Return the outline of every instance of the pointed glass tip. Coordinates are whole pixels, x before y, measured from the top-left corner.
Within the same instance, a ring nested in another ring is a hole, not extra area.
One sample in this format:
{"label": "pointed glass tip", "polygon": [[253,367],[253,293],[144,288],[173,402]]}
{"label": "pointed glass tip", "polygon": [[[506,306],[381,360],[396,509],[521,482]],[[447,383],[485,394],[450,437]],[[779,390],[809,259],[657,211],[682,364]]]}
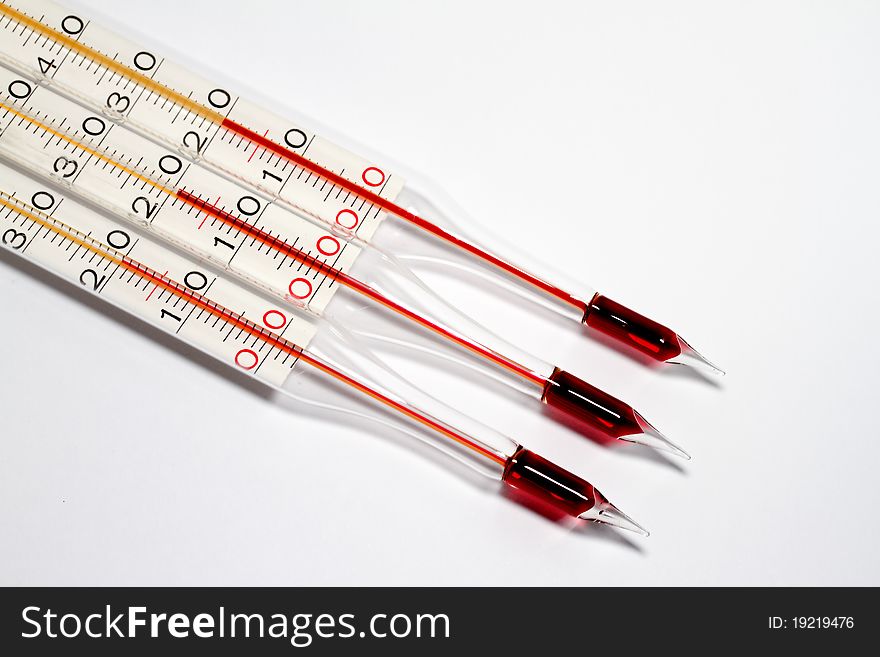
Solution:
{"label": "pointed glass tip", "polygon": [[593,507],[580,515],[579,518],[604,524],[631,531],[646,537],[650,535],[648,531],[619,509],[616,506],[605,500],[600,498]]}
{"label": "pointed glass tip", "polygon": [[668,363],[686,365],[702,371],[711,373],[720,376],[726,375],[725,371],[715,365],[696,350],[680,336],[677,336],[682,351],[676,356],[666,361]]}
{"label": "pointed glass tip", "polygon": [[643,432],[642,434],[633,434],[621,436],[620,439],[625,441],[650,447],[662,451],[673,454],[686,460],[691,460],[691,455],[667,438],[649,422],[637,411],[634,411],[637,421]]}

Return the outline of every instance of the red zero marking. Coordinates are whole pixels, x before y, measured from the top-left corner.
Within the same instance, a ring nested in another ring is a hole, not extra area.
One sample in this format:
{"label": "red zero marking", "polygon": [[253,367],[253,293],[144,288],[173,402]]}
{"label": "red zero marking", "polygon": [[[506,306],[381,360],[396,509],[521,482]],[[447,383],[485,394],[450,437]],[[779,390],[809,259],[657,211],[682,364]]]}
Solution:
{"label": "red zero marking", "polygon": [[[344,228],[349,229],[353,229],[357,226],[359,219],[357,213],[350,209],[344,209],[337,213],[335,222]],[[350,215],[353,219],[351,225],[346,224],[343,220],[344,215]]]}
{"label": "red zero marking", "polygon": [[281,329],[286,324],[287,320],[286,316],[278,310],[273,309],[266,312],[263,316],[263,321],[264,325],[271,329]]}
{"label": "red zero marking", "polygon": [[313,288],[311,282],[307,279],[299,277],[292,280],[289,286],[289,293],[295,298],[300,299],[304,299],[310,296]]}
{"label": "red zero marking", "polygon": [[235,364],[245,370],[252,370],[258,365],[258,355],[253,350],[247,349],[242,349],[235,355]]}
{"label": "red zero marking", "polygon": [[[372,187],[376,187],[382,185],[385,181],[385,175],[383,171],[376,167],[368,167],[363,172],[362,179],[365,184]],[[377,181],[375,175],[367,175],[374,171],[379,177]]]}
{"label": "red zero marking", "polygon": [[[332,256],[339,253],[341,247],[339,242],[333,236],[325,235],[318,239],[316,245],[317,249],[325,256]],[[329,248],[325,246],[322,247],[322,243],[325,244],[329,242],[331,246]]]}

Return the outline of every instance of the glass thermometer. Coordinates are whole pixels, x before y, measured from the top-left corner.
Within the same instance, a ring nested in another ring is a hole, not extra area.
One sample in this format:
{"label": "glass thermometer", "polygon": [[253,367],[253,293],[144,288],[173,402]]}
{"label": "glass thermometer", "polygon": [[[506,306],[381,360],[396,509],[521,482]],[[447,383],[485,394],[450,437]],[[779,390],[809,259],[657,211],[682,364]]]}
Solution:
{"label": "glass thermometer", "polygon": [[[647,534],[587,482],[497,432],[449,408],[402,380],[336,327],[330,330],[310,316],[279,307],[271,300],[140,234],[135,228],[103,216],[48,189],[33,180],[0,164],[5,187],[0,190],[0,243],[2,247],[107,301],[111,304],[294,399],[374,419],[435,446],[478,471],[570,516],[609,524]],[[334,398],[327,394],[328,384],[339,394]],[[367,403],[369,414],[359,409]]]}
{"label": "glass thermometer", "polygon": [[484,244],[467,233],[481,232],[477,226],[461,227],[466,218],[439,199],[417,189],[388,168],[347,151],[302,126],[282,118],[197,75],[53,3],[42,0],[17,0],[0,3],[0,58],[22,70],[32,72],[62,91],[158,140],[240,180],[325,223],[335,231],[375,245],[391,253],[409,254],[409,262],[419,262],[421,246],[442,245],[446,256],[423,256],[453,272],[470,270],[570,319],[587,325],[657,361],[684,364],[722,373],[672,330],[590,289],[575,285],[570,292],[500,255],[500,244]]}
{"label": "glass thermometer", "polygon": [[[298,215],[258,191],[250,190],[152,141],[41,86],[33,79],[0,66],[0,156],[64,187],[124,219],[133,222],[281,299],[367,332],[359,310],[363,300],[466,352],[496,379],[545,404],[587,432],[652,446],[688,458],[686,453],[668,440],[634,408],[565,371],[514,347],[456,311],[388,255],[374,249],[364,249]],[[375,326],[370,335],[382,332]]]}

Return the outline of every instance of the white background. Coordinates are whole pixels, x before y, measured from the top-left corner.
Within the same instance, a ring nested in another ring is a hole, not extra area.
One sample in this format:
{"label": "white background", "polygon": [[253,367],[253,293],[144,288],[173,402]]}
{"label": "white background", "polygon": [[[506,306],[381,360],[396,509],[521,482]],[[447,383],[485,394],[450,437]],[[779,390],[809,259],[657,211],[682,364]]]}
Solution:
{"label": "white background", "polygon": [[277,407],[256,389],[144,330],[4,254],[0,259],[0,437],[0,584],[399,584],[728,584],[880,584],[877,470],[880,454],[877,408],[878,158],[880,151],[880,4],[873,2],[495,2],[152,2],[82,2],[140,36],[336,129],[440,182],[473,215],[611,296],[674,327],[730,373],[717,383],[667,369],[653,370],[577,331],[526,318],[507,327],[508,336],[631,402],[695,456],[689,464],[651,457],[643,449],[604,449],[552,423],[527,402],[438,375],[433,385],[441,396],[587,478],[653,532],[648,540],[607,530],[556,525],[424,455],[369,430],[331,424]]}

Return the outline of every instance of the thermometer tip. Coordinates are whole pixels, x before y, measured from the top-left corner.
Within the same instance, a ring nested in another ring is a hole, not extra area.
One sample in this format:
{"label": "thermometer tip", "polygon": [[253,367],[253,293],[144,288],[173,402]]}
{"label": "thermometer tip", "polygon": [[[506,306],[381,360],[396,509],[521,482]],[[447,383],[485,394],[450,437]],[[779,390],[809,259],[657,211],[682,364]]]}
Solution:
{"label": "thermometer tip", "polygon": [[726,372],[714,364],[701,354],[682,338],[678,335],[678,340],[681,347],[681,352],[677,355],[665,362],[673,364],[677,364],[689,366],[699,370],[720,376],[725,376]]}
{"label": "thermometer tip", "polygon": [[621,436],[621,440],[646,446],[675,455],[686,460],[692,460],[690,454],[670,440],[664,435],[642,416],[639,412],[634,410],[633,412],[639,425],[642,430],[642,434],[633,434]]}
{"label": "thermometer tip", "polygon": [[647,530],[614,505],[606,500],[599,502],[592,508],[578,516],[582,519],[596,522],[612,526],[634,532],[647,538],[650,534]]}

